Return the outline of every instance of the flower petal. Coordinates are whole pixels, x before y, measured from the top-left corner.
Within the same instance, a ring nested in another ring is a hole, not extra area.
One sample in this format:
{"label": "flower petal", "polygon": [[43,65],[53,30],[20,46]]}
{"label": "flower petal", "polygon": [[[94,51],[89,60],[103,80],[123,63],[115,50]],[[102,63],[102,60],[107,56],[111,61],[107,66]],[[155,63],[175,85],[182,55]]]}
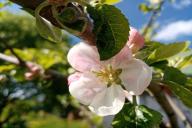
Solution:
{"label": "flower petal", "polygon": [[117,61],[121,61],[125,59],[130,59],[128,60],[132,59],[132,55],[131,50],[126,44],[123,49],[115,56],[115,60]]}
{"label": "flower petal", "polygon": [[68,61],[72,67],[79,71],[84,72],[84,71],[88,71],[93,68],[97,68],[99,65],[99,55],[96,49],[96,47],[90,46],[89,45],[82,42],[78,44],[71,48],[69,52],[67,57],[68,59]]}
{"label": "flower petal", "polygon": [[95,97],[89,107],[91,111],[95,112],[97,115],[101,116],[114,115],[118,113],[122,108],[124,104],[125,100],[125,95],[121,86],[117,85],[113,85],[108,88],[104,90],[95,96]]}
{"label": "flower petal", "polygon": [[111,67],[117,67],[122,61],[127,60],[131,60],[132,58],[132,53],[130,48],[126,45],[124,47],[118,54],[111,58],[107,60],[100,62],[104,65],[108,65],[109,64],[113,66]]}
{"label": "flower petal", "polygon": [[94,74],[90,73],[82,73],[80,78],[78,78],[78,80],[71,82],[70,87],[69,85],[69,90],[72,96],[76,98],[81,103],[87,105],[89,105],[95,96],[97,94],[102,91],[104,91],[102,90],[108,87],[102,83],[100,82],[102,81],[98,81],[100,80],[96,78]]}
{"label": "flower petal", "polygon": [[134,59],[126,63],[121,67],[123,67],[122,72],[120,76],[122,83],[130,94],[135,95],[141,95],[148,86],[150,83],[152,79],[152,69],[146,64],[142,61],[137,59]]}
{"label": "flower petal", "polygon": [[76,72],[72,74],[68,77],[68,85],[72,84],[71,83],[79,80],[82,74],[83,73],[77,72]]}

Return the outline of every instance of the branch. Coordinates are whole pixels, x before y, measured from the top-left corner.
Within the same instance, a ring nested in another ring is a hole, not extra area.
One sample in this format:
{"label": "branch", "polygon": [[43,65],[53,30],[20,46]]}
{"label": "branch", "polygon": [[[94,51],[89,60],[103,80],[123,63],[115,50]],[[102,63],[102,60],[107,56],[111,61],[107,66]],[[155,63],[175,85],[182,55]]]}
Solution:
{"label": "branch", "polygon": [[192,123],[188,116],[187,116],[182,112],[180,108],[179,109],[177,105],[176,104],[176,102],[175,104],[171,97],[167,94],[165,95],[170,104],[175,112],[182,121],[186,127],[188,127],[186,126],[192,127]]}
{"label": "branch", "polygon": [[149,87],[149,89],[153,94],[155,98],[160,105],[164,110],[167,115],[168,119],[169,118],[172,128],[179,128],[176,115],[172,107],[167,99],[163,90],[161,87],[161,85],[156,83],[152,83]]}
{"label": "branch", "polygon": [[4,44],[6,49],[9,49],[12,54],[16,57],[19,63],[19,65],[25,66],[26,65],[25,61],[22,60],[22,58],[20,58],[18,54],[15,52],[13,48],[3,41],[3,39],[0,40],[2,40]]}
{"label": "branch", "polygon": [[[63,83],[67,83],[67,76],[65,76],[62,74],[54,70],[48,69],[44,71],[43,78],[46,79],[62,79],[63,81]],[[10,56],[0,53],[0,59],[13,64],[20,66],[24,68],[30,68],[26,65],[21,65],[19,61],[16,57]],[[29,62],[23,62],[27,64],[28,63],[32,64],[37,65],[37,64],[27,61]],[[40,65],[39,67],[41,67]]]}
{"label": "branch", "polygon": [[[93,26],[91,21],[90,20],[87,28],[79,37],[85,41],[87,43],[92,45],[96,45],[96,38],[92,31],[92,28]],[[24,8],[30,9],[34,11],[36,8],[37,7],[43,2],[46,0],[10,0],[10,1],[19,5],[23,7]],[[61,28],[61,27],[57,22],[53,16],[52,14],[51,7],[49,6],[47,7],[46,7],[43,9],[42,10],[40,14],[43,17],[49,21],[54,25],[57,27]]]}
{"label": "branch", "polygon": [[10,56],[8,56],[4,54],[0,53],[0,59],[14,64],[17,65],[19,65],[19,62],[17,58]]}
{"label": "branch", "polygon": [[35,10],[35,9],[39,4],[40,6],[40,2],[41,3],[45,0],[9,0],[11,1],[26,8],[28,8],[34,10]]}
{"label": "branch", "polygon": [[[154,10],[153,11],[151,17],[150,16],[149,20],[142,33],[143,36],[145,37],[148,32],[149,28],[153,25],[157,18],[160,11],[162,10],[158,9],[159,10],[156,9]],[[161,9],[164,3],[164,1],[162,0],[159,4],[159,5]]]}

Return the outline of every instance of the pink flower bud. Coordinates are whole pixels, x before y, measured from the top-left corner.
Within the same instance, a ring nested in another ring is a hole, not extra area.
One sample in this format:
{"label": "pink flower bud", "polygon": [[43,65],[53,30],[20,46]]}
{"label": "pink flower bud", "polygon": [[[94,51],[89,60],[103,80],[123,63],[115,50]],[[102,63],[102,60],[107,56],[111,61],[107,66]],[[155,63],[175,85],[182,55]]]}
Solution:
{"label": "pink flower bud", "polygon": [[129,39],[127,43],[127,44],[134,54],[136,52],[144,46],[144,38],[135,28],[131,27],[130,28],[130,34]]}

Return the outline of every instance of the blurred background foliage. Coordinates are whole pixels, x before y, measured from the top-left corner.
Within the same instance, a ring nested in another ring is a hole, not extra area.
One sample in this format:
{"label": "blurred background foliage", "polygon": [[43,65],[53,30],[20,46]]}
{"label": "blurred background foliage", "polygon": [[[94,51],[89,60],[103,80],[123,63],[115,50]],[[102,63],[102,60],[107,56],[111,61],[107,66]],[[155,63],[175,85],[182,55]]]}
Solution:
{"label": "blurred background foliage", "polygon": [[31,80],[26,80],[24,75],[28,70],[27,68],[8,63],[0,60],[0,128],[68,128],[70,125],[70,128],[87,128],[94,124],[99,126],[102,120],[94,115],[93,115],[86,110],[86,108],[81,108],[77,102],[69,95],[67,82],[66,77],[71,70],[66,60],[66,54],[70,47],[71,39],[65,34],[63,34],[62,42],[56,43],[50,42],[42,38],[37,32],[35,26],[35,22],[34,18],[28,15],[19,14],[15,15],[5,11],[0,11],[0,52],[7,55],[14,56],[11,50],[12,50],[24,61],[29,61],[37,64],[41,66],[45,71],[49,70],[56,70],[64,76],[54,77],[54,78],[47,76],[43,78],[38,76]]}

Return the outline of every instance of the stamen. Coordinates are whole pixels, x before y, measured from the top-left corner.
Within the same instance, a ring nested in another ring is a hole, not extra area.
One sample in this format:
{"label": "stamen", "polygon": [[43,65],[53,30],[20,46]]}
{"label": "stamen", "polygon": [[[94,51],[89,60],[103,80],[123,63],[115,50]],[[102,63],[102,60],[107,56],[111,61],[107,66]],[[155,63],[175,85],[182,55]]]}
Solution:
{"label": "stamen", "polygon": [[113,70],[112,65],[106,65],[108,66],[99,71],[92,71],[93,73],[103,81],[109,86],[111,86],[113,84],[121,85],[121,79],[119,77],[120,73],[121,75],[122,69],[114,69]]}

